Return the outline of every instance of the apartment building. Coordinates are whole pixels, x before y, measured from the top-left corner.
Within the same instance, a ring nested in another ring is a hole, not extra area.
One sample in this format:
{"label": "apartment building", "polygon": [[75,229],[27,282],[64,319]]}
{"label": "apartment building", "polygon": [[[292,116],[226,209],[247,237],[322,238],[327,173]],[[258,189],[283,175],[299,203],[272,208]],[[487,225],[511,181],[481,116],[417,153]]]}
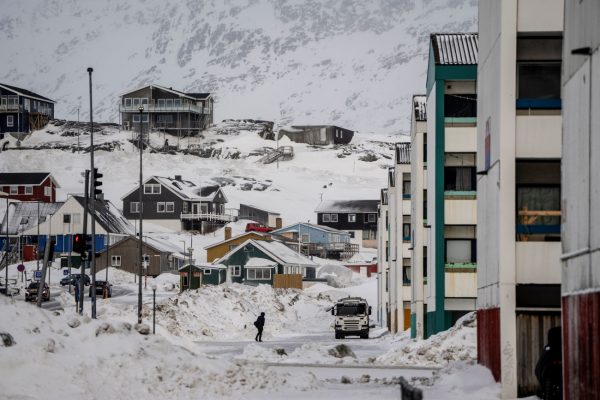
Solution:
{"label": "apartment building", "polygon": [[429,230],[427,221],[427,122],[426,103],[427,99],[425,95],[414,95],[412,101],[411,126],[411,152],[410,156],[411,164],[411,199],[411,269],[410,273],[411,301],[411,324],[411,338],[423,339],[425,335],[426,292],[427,276],[427,248],[429,240]]}
{"label": "apartment building", "polygon": [[597,112],[600,108],[600,35],[598,22],[600,18],[600,3],[596,1],[565,0],[562,89],[563,108],[562,167],[562,203],[564,207],[562,231],[562,281],[563,387],[565,400],[600,398],[600,303],[600,271],[599,265],[600,229],[600,215],[598,211],[600,187],[599,162],[600,144],[600,116]]}
{"label": "apartment building", "polygon": [[449,328],[458,318],[475,309],[477,290],[476,257],[476,232],[477,216],[475,167],[477,146],[476,135],[477,97],[476,90],[478,43],[477,34],[472,33],[432,34],[430,38],[427,90],[427,221],[430,231],[430,239],[427,248],[427,308],[424,320],[424,331],[426,337]]}
{"label": "apartment building", "polygon": [[548,328],[560,325],[561,183],[561,73],[563,17],[563,0],[482,0],[479,4],[479,48],[477,116],[477,250],[478,275],[477,290],[478,361],[490,369],[496,380],[501,382],[503,399],[534,394],[538,384],[534,374],[535,365],[546,341]]}
{"label": "apartment building", "polygon": [[387,326],[389,331],[388,315],[389,311],[389,271],[388,267],[389,253],[389,230],[388,189],[382,187],[380,195],[380,203],[378,207],[378,217],[377,222],[378,226],[377,233],[377,239],[378,243],[377,250],[377,268],[378,290],[377,315],[380,326]]}

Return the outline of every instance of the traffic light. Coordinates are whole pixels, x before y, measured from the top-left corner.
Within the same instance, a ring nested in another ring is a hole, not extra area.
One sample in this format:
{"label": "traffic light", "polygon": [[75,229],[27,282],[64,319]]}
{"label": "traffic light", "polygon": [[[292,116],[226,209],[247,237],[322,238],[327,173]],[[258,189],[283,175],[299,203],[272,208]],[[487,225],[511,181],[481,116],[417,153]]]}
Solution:
{"label": "traffic light", "polygon": [[94,168],[93,174],[92,177],[92,192],[95,199],[98,199],[102,193],[102,189],[98,189],[102,184],[101,180],[100,180],[103,176],[104,175],[98,172],[98,168]]}
{"label": "traffic light", "polygon": [[82,259],[86,259],[88,254],[91,250],[91,235],[75,234],[73,237],[73,246],[72,248],[73,252],[80,254]]}

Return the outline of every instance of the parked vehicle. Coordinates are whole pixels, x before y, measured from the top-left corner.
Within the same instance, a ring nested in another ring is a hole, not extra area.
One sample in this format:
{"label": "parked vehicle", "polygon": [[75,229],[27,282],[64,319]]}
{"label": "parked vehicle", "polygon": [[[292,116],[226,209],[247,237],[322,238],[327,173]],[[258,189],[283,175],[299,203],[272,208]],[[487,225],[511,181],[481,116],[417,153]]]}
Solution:
{"label": "parked vehicle", "polygon": [[331,314],[335,316],[335,339],[342,339],[348,336],[356,335],[363,339],[368,339],[370,326],[369,315],[371,315],[371,308],[364,298],[356,297],[348,297],[338,301],[331,309]]}
{"label": "parked vehicle", "polygon": [[[39,282],[31,282],[27,288],[25,294],[25,301],[36,301],[37,299],[39,284]],[[50,301],[50,293],[49,286],[45,283],[44,283],[42,295],[42,301]]]}
{"label": "parked vehicle", "polygon": [[[60,280],[60,282],[61,286],[65,286],[70,284],[73,285],[80,279],[81,274],[71,274]],[[90,285],[91,281],[90,276],[86,275],[84,277],[84,283],[86,286]]]}
{"label": "parked vehicle", "polygon": [[253,231],[258,232],[269,232],[273,230],[273,228],[271,228],[260,223],[248,223],[246,226],[245,232],[249,232]]}
{"label": "parked vehicle", "polygon": [[[107,296],[108,298],[112,297],[112,285],[108,281],[96,280],[95,283],[96,296],[103,296],[103,292],[106,286],[106,290],[108,291]],[[91,297],[94,289],[93,286],[90,286],[89,291],[89,297]]]}

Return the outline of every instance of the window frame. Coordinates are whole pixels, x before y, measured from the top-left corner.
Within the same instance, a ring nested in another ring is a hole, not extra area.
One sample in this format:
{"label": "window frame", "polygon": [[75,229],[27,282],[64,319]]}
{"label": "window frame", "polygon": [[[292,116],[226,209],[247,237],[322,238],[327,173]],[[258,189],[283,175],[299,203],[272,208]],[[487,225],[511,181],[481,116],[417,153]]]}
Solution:
{"label": "window frame", "polygon": [[14,116],[12,115],[7,115],[6,118],[6,124],[7,128],[10,127],[14,127]]}
{"label": "window frame", "polygon": [[19,194],[19,186],[17,185],[11,185],[9,190],[9,194],[13,195],[14,194]]}
{"label": "window frame", "polygon": [[212,274],[212,270],[210,269],[203,269],[203,274],[206,275],[210,275]]}
{"label": "window frame", "polygon": [[336,223],[339,221],[338,216],[338,214],[336,213],[332,213],[334,214],[330,214],[331,221],[329,222]]}
{"label": "window frame", "polygon": [[231,273],[232,277],[241,277],[242,275],[242,267],[239,265],[232,265],[231,268]]}
{"label": "window frame", "polygon": [[356,214],[354,213],[352,214],[348,214],[348,222],[350,222],[355,223],[356,221]]}
{"label": "window frame", "polygon": [[[249,268],[245,268],[246,270],[246,279],[249,280],[271,280],[272,278],[272,270],[270,267],[266,268],[258,267],[251,267]],[[258,272],[261,271],[260,277],[257,277],[257,272]],[[265,271],[268,272],[268,277],[265,277]],[[254,276],[252,278],[250,275],[251,271],[252,272]]]}
{"label": "window frame", "polygon": [[322,222],[331,222],[330,215],[331,214],[322,214]]}
{"label": "window frame", "polygon": [[173,202],[165,202],[165,213],[174,213],[175,211],[175,203]]}
{"label": "window frame", "polygon": [[166,203],[164,202],[158,202],[156,203],[157,207],[157,213],[166,213]]}
{"label": "window frame", "polygon": [[27,186],[24,186],[24,194],[29,195],[33,195],[33,186],[29,185],[25,185]]}
{"label": "window frame", "polygon": [[367,222],[371,223],[376,222],[377,222],[377,214],[375,213],[369,213],[367,216]]}
{"label": "window frame", "polygon": [[130,202],[130,213],[133,214],[138,214],[140,213],[140,209],[139,202],[132,202],[134,201]]}
{"label": "window frame", "polygon": [[[145,192],[142,194],[150,194],[152,195],[157,194],[161,194],[161,191],[162,185],[158,183],[145,183],[144,186],[143,191]],[[155,188],[158,188],[158,191],[155,191]],[[146,190],[149,189],[150,189],[150,191]]]}
{"label": "window frame", "polygon": [[111,266],[114,267],[118,267],[122,266],[122,259],[120,255],[111,255]]}

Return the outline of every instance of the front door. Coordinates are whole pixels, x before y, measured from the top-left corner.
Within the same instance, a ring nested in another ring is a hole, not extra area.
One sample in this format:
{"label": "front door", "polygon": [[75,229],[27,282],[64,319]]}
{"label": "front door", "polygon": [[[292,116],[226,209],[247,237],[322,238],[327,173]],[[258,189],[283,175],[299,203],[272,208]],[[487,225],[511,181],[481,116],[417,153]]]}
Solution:
{"label": "front door", "polygon": [[195,214],[199,214],[200,212],[200,203],[192,203],[192,213]]}
{"label": "front door", "polygon": [[206,203],[202,203],[201,206],[201,213],[204,214],[208,214],[209,210],[208,208],[208,204]]}

